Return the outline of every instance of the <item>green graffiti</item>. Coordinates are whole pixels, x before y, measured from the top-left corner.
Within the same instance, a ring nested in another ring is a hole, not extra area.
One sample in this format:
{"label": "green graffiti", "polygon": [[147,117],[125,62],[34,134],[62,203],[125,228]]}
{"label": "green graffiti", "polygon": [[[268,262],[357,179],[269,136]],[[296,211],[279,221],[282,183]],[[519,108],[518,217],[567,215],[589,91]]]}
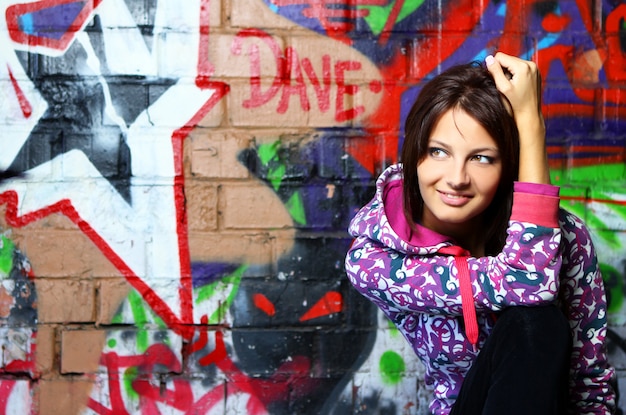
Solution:
{"label": "green graffiti", "polygon": [[13,264],[13,253],[15,249],[15,245],[10,239],[3,235],[1,237],[0,258],[0,271],[4,276],[8,276],[12,268]]}
{"label": "green graffiti", "polygon": [[392,385],[399,383],[402,379],[405,371],[405,363],[403,357],[394,351],[387,351],[380,356],[379,367],[383,382]]}
{"label": "green graffiti", "polygon": [[[385,27],[396,5],[397,1],[394,1],[384,6],[357,6],[357,9],[364,9],[368,10],[368,14],[364,19],[368,24],[370,28],[375,35],[380,35]],[[408,0],[403,3],[396,19],[395,23],[399,22],[411,14],[421,6],[424,2],[424,0]]]}
{"label": "green graffiti", "polygon": [[110,349],[114,349],[117,345],[117,343],[116,339],[112,338],[107,341],[107,345]]}
{"label": "green graffiti", "polygon": [[621,274],[612,266],[605,264],[600,264],[600,270],[602,274],[608,305],[607,311],[610,313],[616,312],[620,310],[624,301],[623,294],[623,279]]}
{"label": "green graffiti", "polygon": [[607,164],[573,167],[567,170],[568,182],[587,183],[595,181],[603,181],[603,182],[615,180],[622,180],[626,170],[626,166],[622,164],[608,163]]}
{"label": "green graffiti", "polygon": [[278,140],[270,144],[263,144],[258,146],[257,153],[260,160],[266,166],[272,159],[277,158],[278,150],[280,146],[280,141]]}
{"label": "green graffiti", "polygon": [[146,351],[148,347],[148,332],[140,327],[144,327],[147,322],[147,318],[142,297],[133,289],[129,294],[128,298],[135,324],[139,329],[136,334],[137,338],[137,348],[142,353]]}
{"label": "green graffiti", "polygon": [[[131,290],[128,295],[127,300],[127,304],[130,308],[134,324],[137,328],[136,337],[137,345],[137,349],[142,352],[146,351],[149,345],[149,331],[146,326],[156,326],[162,329],[167,329],[166,325],[160,317],[156,315],[150,307],[144,301],[140,294],[135,290]],[[111,321],[114,324],[125,324],[124,315],[124,310],[122,309],[114,315]],[[118,342],[110,340],[108,344],[112,348],[116,346]],[[161,342],[168,345],[169,341],[166,339]]]}
{"label": "green graffiti", "polygon": [[138,376],[138,371],[137,367],[132,366],[125,370],[123,377],[123,381],[124,389],[131,400],[132,399],[139,399],[139,395],[135,391],[131,385]]}
{"label": "green graffiti", "polygon": [[302,224],[306,224],[306,215],[301,195],[299,191],[297,191],[288,200],[285,205],[293,220],[297,223]]}
{"label": "green graffiti", "polygon": [[271,184],[275,191],[279,189],[286,171],[286,166],[284,163],[280,162],[278,152],[281,144],[280,141],[276,141],[271,144],[263,144],[258,147],[257,153],[260,160],[263,165],[268,167],[267,179]]}
{"label": "green graffiti", "polygon": [[280,187],[284,176],[286,171],[286,165],[282,164],[270,169],[268,173],[268,180],[272,185],[273,188],[276,192]]}
{"label": "green graffiti", "polygon": [[148,321],[143,302],[143,298],[139,295],[137,291],[131,290],[129,294],[128,298],[132,313],[134,322],[138,326],[144,326]]}
{"label": "green graffiti", "polygon": [[123,324],[123,316],[121,312],[118,312],[113,316],[111,320],[111,324]]}
{"label": "green graffiti", "polygon": [[[577,203],[571,204],[566,201],[561,203],[562,207],[563,207],[583,220],[589,229],[606,229],[607,225],[596,215],[590,212],[590,211],[584,203]],[[613,249],[620,249],[622,245],[615,232],[597,232],[597,236]]]}
{"label": "green graffiti", "polygon": [[[286,163],[280,160],[279,153],[281,145],[281,141],[276,141],[270,144],[263,144],[258,147],[257,153],[260,161],[268,169],[267,178],[275,192],[279,190],[287,170]],[[285,203],[287,210],[294,221],[299,224],[306,224],[306,215],[301,193],[296,190]]]}
{"label": "green graffiti", "polygon": [[[599,201],[612,199],[611,193],[598,190],[588,182],[608,182],[620,180],[625,174],[625,165],[607,164],[571,168],[567,174],[567,178],[559,178],[557,173],[551,172],[551,176],[554,184],[561,186],[562,206],[585,221],[586,225],[591,229],[607,229],[608,225],[588,207],[587,203],[595,200]],[[611,249],[618,250],[623,247],[616,232],[603,232],[598,235]],[[626,207],[609,203],[608,207],[619,216],[626,218]],[[576,201],[567,201],[568,197]]]}
{"label": "green graffiti", "polygon": [[[219,298],[217,302],[218,306],[208,317],[208,324],[216,324],[220,323],[227,310],[233,302],[242,278],[245,271],[249,265],[242,265],[231,274],[215,282],[199,288],[196,292],[196,305],[214,298]],[[226,301],[222,300],[223,294],[226,294]]]}

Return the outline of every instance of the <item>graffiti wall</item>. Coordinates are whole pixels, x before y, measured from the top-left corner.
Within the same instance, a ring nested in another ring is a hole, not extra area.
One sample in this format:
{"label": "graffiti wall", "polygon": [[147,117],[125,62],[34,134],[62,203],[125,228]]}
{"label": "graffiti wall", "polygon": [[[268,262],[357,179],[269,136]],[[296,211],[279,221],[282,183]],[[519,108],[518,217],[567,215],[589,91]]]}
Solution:
{"label": "graffiti wall", "polygon": [[347,284],[342,263],[350,241],[345,229],[351,217],[373,194],[374,178],[398,158],[404,118],[423,81],[453,64],[481,59],[498,50],[537,61],[543,75],[543,100],[553,181],[562,186],[563,206],[582,217],[592,230],[609,296],[610,358],[622,380],[626,378],[626,312],[624,284],[626,233],[626,4],[619,1],[328,0],[10,0],[0,3],[0,143],[0,273],[1,413],[79,414],[427,414],[428,392],[421,379],[423,370],[397,331]]}

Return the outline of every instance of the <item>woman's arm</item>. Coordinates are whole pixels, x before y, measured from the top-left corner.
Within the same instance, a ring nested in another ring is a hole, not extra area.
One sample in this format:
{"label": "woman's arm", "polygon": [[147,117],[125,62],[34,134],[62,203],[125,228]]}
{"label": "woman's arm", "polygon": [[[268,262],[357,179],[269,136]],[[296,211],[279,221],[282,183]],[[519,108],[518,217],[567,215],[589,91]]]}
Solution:
{"label": "woman's arm", "polygon": [[612,414],[615,407],[615,392],[611,384],[614,379],[614,369],[608,364],[605,343],[607,324],[607,307],[604,286],[592,240],[586,227],[580,219],[565,211],[561,211],[563,262],[561,273],[561,291],[559,295],[563,309],[569,321],[573,339],[571,365],[571,400],[573,413],[598,414]]}
{"label": "woman's arm", "polygon": [[489,56],[486,60],[487,68],[494,78],[498,90],[507,97],[512,106],[514,118],[519,131],[520,141],[520,152],[519,181],[525,182],[550,184],[550,179],[545,140],[545,125],[541,109],[541,76],[534,62],[525,60],[499,52],[494,56]]}
{"label": "woman's arm", "polygon": [[[540,208],[530,211],[516,210],[508,228],[508,236],[503,251],[496,256],[467,259],[472,287],[474,302],[478,312],[498,311],[507,306],[516,305],[539,305],[553,302],[558,291],[558,275],[560,264],[559,246],[561,235],[557,220],[558,198],[549,195],[516,193],[515,207],[531,196],[535,203],[540,203]],[[356,238],[346,257],[345,267],[350,281],[356,289],[376,303],[385,311],[396,310],[437,314],[462,315],[462,302],[459,287],[458,269],[454,257],[437,253],[435,248],[428,252],[421,248],[391,249],[375,239],[365,225],[370,223],[367,205],[353,220],[350,231]],[[383,228],[390,225],[383,221],[374,235],[387,234],[394,231]],[[536,216],[536,211],[544,213],[539,225],[530,221],[530,215]]]}

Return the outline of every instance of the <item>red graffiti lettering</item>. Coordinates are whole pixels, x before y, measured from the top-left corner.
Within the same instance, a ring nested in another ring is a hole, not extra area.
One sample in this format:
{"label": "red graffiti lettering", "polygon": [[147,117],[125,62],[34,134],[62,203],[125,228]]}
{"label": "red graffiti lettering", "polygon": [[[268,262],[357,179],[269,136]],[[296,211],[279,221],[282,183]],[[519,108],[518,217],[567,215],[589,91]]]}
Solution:
{"label": "red graffiti lettering", "polygon": [[365,111],[364,107],[360,106],[344,110],[344,95],[355,95],[358,90],[358,86],[350,84],[346,84],[344,81],[344,72],[351,70],[359,70],[361,66],[360,62],[350,61],[339,61],[335,67],[335,73],[337,86],[338,88],[336,100],[336,121],[343,122],[354,118]]}
{"label": "red graffiti lettering", "polygon": [[250,81],[251,97],[243,102],[244,108],[251,108],[261,106],[271,100],[277,93],[281,85],[281,77],[283,72],[284,60],[279,45],[265,32],[255,29],[249,29],[240,32],[235,39],[231,48],[231,52],[236,55],[242,54],[243,38],[254,37],[260,38],[269,48],[273,54],[277,64],[277,72],[270,87],[267,91],[262,91],[261,86],[261,61],[259,49],[256,44],[251,44],[248,53],[250,61]]}
{"label": "red graffiti lettering", "polygon": [[[299,95],[302,110],[306,111],[310,111],[310,104],[307,97],[306,88],[302,74],[302,72],[297,53],[293,48],[289,47],[285,49],[286,61],[286,68],[285,81],[282,90],[282,94],[277,111],[280,113],[285,113],[288,108],[290,96],[293,94]],[[291,84],[292,80],[295,80],[295,85]]]}
{"label": "red graffiti lettering", "polygon": [[329,110],[330,106],[330,91],[331,69],[331,60],[329,55],[323,55],[322,60],[322,79],[323,87],[313,68],[311,61],[307,58],[302,59],[301,63],[304,70],[314,87],[317,98],[320,111],[325,112]]}
{"label": "red graffiti lettering", "polygon": [[[261,39],[271,52],[276,64],[276,74],[264,77],[272,79],[271,85],[263,90],[262,81],[261,51],[258,44],[250,44],[246,52],[250,62],[250,96],[242,102],[243,108],[253,108],[263,106],[281,92],[276,111],[280,114],[287,113],[292,95],[298,96],[301,110],[307,112],[312,109],[308,95],[306,78],[313,87],[320,111],[325,112],[329,110],[331,101],[330,96],[333,68],[330,55],[322,55],[322,74],[317,74],[310,59],[306,58],[301,59],[294,47],[288,47],[282,52],[279,44],[265,32],[258,30],[251,29],[240,32],[233,42],[231,52],[235,55],[243,55],[243,39],[254,37]],[[348,107],[346,101],[346,96],[356,94],[359,90],[357,85],[345,83],[345,72],[361,70],[361,63],[357,61],[346,61],[340,60],[334,63],[334,73],[337,90],[335,101],[335,121],[343,122],[353,119],[365,111],[364,106]]]}

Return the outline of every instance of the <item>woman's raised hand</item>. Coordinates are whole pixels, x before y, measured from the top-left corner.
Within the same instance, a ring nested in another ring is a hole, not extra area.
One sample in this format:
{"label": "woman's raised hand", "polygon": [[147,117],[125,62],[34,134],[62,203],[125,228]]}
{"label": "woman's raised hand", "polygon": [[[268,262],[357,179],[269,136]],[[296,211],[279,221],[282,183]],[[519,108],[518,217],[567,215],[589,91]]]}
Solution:
{"label": "woman's raised hand", "polygon": [[499,52],[492,56],[487,56],[486,61],[487,68],[492,75],[499,91],[507,97],[512,106],[520,137],[520,157],[519,180],[527,182],[544,183],[549,184],[550,180],[545,141],[545,126],[541,108],[541,76],[535,63]]}

